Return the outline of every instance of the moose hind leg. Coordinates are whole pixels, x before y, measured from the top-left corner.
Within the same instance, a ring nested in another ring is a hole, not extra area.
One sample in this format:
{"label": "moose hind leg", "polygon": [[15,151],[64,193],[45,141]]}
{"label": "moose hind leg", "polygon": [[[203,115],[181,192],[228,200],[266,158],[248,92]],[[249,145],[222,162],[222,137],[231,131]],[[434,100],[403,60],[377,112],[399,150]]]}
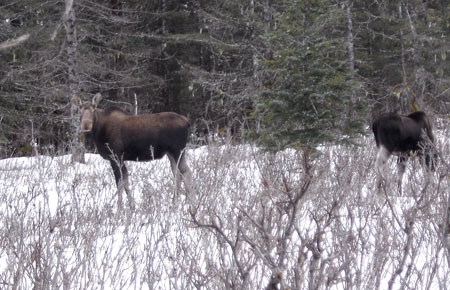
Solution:
{"label": "moose hind leg", "polygon": [[384,180],[384,174],[383,176],[384,167],[391,153],[387,148],[381,145],[378,150],[375,165],[377,173],[377,188],[381,188],[382,183]]}
{"label": "moose hind leg", "polygon": [[[187,164],[185,156],[185,152],[180,153],[182,154],[167,154],[171,164],[171,168],[174,176],[177,188],[177,190],[179,190],[181,185],[181,180],[183,180],[184,185],[185,183],[185,188],[187,192],[189,192],[192,184],[192,173],[190,169]],[[178,158],[174,157],[178,155]]]}
{"label": "moose hind leg", "polygon": [[168,157],[170,162],[171,168],[174,178],[174,180],[177,192],[179,192],[180,186],[181,177],[180,173],[178,169],[178,158],[176,158],[171,154],[167,154]]}
{"label": "moose hind leg", "polygon": [[438,154],[434,153],[436,152],[431,152],[432,148],[430,148],[430,151],[425,153],[425,165],[427,169],[428,170],[434,172],[436,168],[438,158]]}
{"label": "moose hind leg", "polygon": [[192,172],[188,165],[187,164],[186,160],[186,156],[185,152],[183,152],[178,163],[178,168],[181,173],[186,190],[189,193],[192,189]]}

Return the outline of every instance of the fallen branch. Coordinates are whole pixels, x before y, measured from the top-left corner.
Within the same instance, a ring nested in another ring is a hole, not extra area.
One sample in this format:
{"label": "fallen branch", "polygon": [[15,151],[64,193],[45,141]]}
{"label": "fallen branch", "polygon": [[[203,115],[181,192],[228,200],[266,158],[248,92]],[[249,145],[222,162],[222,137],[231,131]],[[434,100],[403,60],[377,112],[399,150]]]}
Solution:
{"label": "fallen branch", "polygon": [[29,34],[25,34],[15,39],[9,40],[4,42],[0,44],[0,50],[1,50],[16,46],[27,40],[30,36]]}

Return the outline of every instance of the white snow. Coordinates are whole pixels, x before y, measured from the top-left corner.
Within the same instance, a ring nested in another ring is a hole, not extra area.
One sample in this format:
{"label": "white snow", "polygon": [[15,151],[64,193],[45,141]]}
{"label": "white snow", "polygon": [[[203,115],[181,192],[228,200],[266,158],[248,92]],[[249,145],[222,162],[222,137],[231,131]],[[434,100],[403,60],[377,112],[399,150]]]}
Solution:
{"label": "white snow", "polygon": [[[39,279],[48,283],[47,288],[63,288],[64,284],[76,289],[192,289],[194,285],[203,285],[202,289],[226,289],[218,276],[237,275],[235,256],[223,237],[215,232],[193,226],[191,213],[194,209],[188,201],[184,191],[175,198],[173,178],[167,158],[150,162],[127,162],[138,211],[131,214],[128,208],[121,212],[117,208],[116,189],[109,163],[96,154],[86,154],[86,164],[72,164],[69,156],[52,157],[44,156],[0,160],[0,284],[12,285],[17,277],[21,289],[31,289]],[[327,271],[337,271],[338,275],[331,289],[346,289],[346,277],[367,286],[370,277],[379,277],[379,288],[374,283],[373,288],[386,289],[404,251],[406,235],[402,228],[414,216],[414,237],[402,271],[395,281],[394,290],[403,285],[416,285],[421,288],[439,289],[445,282],[449,273],[448,255],[439,238],[439,221],[443,214],[445,197],[425,197],[425,201],[418,203],[419,196],[375,195],[373,169],[374,149],[360,148],[352,149],[323,147],[324,154],[313,171],[309,193],[299,205],[295,228],[287,248],[290,252],[281,270],[292,276],[295,268],[306,273],[311,264],[299,262],[301,255],[305,261],[312,261],[312,252],[308,250],[308,241],[313,241],[319,225],[324,226],[321,261]],[[270,213],[269,208],[283,211],[283,203],[287,195],[300,190],[304,177],[300,153],[294,150],[287,150],[276,155],[263,154],[251,146],[211,145],[188,150],[188,162],[191,166],[197,188],[198,216],[204,221],[214,222],[223,226],[223,234],[231,239],[239,234],[238,223],[243,220],[250,225],[242,237],[258,236],[257,217],[244,215],[253,209]],[[238,259],[244,265],[256,263],[249,271],[253,287],[264,287],[270,277],[269,264],[265,263],[264,256],[278,257],[275,248],[263,254],[264,247],[252,247],[250,242],[261,243],[257,239],[242,244]],[[413,161],[405,176],[404,186],[408,192],[416,192],[424,186],[422,170],[412,171]],[[449,180],[433,177],[429,188],[448,194]],[[314,219],[326,217],[332,200],[341,204],[331,223],[325,227],[327,221]],[[267,238],[266,245],[276,244],[280,234],[275,226]],[[350,272],[339,272],[340,261],[355,263]],[[395,163],[390,160],[391,181],[395,179]],[[288,215],[280,214],[282,223],[288,223]],[[427,211],[420,209],[418,205],[427,207]],[[382,253],[383,246],[390,253]],[[214,271],[221,268],[226,269],[221,272]],[[378,255],[386,260],[378,260]],[[213,272],[217,276],[208,277]]]}

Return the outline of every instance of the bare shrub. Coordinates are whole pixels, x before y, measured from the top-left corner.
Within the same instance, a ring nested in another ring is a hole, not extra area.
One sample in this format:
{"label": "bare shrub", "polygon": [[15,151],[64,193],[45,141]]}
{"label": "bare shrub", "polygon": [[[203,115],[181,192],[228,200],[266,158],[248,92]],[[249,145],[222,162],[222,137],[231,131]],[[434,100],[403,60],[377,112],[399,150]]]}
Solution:
{"label": "bare shrub", "polygon": [[[388,162],[386,186],[378,192],[374,167],[375,147],[371,138],[361,140],[361,147],[323,147],[319,155],[290,149],[276,154],[264,153],[249,145],[234,146],[229,144],[214,145],[188,150],[187,157],[193,172],[193,192],[183,191],[174,199],[177,190],[167,159],[143,163],[129,163],[130,183],[136,202],[136,211],[118,210],[114,179],[108,164],[97,156],[87,155],[87,164],[72,165],[68,156],[51,158],[42,156],[29,159],[0,160],[0,284],[11,289],[305,289],[437,289],[446,289],[450,273],[449,214],[449,192],[448,168],[440,161],[436,173],[427,173],[417,160],[410,160],[405,174],[402,195],[398,195],[394,157]],[[449,156],[450,148],[447,140],[439,137],[438,149],[442,157]],[[442,136],[448,136],[448,131],[441,131]]]}

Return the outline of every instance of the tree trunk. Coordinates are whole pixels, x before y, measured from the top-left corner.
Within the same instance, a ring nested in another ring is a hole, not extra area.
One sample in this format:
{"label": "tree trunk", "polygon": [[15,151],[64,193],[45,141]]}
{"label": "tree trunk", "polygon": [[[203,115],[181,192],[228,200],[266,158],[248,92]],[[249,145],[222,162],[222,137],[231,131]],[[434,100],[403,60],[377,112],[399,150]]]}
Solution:
{"label": "tree trunk", "polygon": [[161,2],[162,18],[161,28],[162,34],[167,34],[167,30],[166,17],[165,13],[167,12],[167,5],[166,0],[162,0]]}
{"label": "tree trunk", "polygon": [[352,0],[346,0],[345,2],[345,6],[346,10],[345,12],[347,20],[347,41],[348,57],[349,69],[352,76],[353,78],[355,67],[354,46],[353,37],[353,33],[352,12],[352,4],[353,6]]}
{"label": "tree trunk", "polygon": [[414,9],[410,9],[405,4],[405,11],[408,18],[412,39],[412,57],[414,68],[413,93],[414,91],[413,99],[411,104],[412,106],[416,105],[422,110],[427,110],[423,107],[425,107],[424,95],[426,94],[427,73],[423,65],[422,52],[422,41],[420,40],[415,27],[415,23],[417,22],[417,15]]}
{"label": "tree trunk", "polygon": [[262,4],[263,4],[264,16],[263,14],[264,20],[264,30],[266,33],[270,31],[270,25],[272,18],[272,14],[270,10],[269,1],[270,0],[264,0]]}
{"label": "tree trunk", "polygon": [[[352,9],[353,5],[352,0],[345,0],[345,12],[347,24],[347,36],[346,34],[347,42],[348,63],[348,67],[351,75],[351,78],[354,79],[355,73],[355,67],[354,44],[353,26],[352,17]],[[354,105],[357,102],[356,93],[353,91],[350,96],[351,103],[349,109],[349,116],[350,120],[355,120],[355,113],[356,113],[353,109]]]}
{"label": "tree trunk", "polygon": [[[76,64],[77,56],[77,39],[75,23],[75,19],[74,0],[65,0],[65,10],[63,20],[66,32],[67,52],[68,71],[69,89],[69,100],[79,94],[79,81]],[[72,162],[78,162],[85,163],[83,146],[80,140],[79,122],[77,117],[78,113],[78,108],[77,103],[71,102],[71,137],[70,148],[72,155]]]}

